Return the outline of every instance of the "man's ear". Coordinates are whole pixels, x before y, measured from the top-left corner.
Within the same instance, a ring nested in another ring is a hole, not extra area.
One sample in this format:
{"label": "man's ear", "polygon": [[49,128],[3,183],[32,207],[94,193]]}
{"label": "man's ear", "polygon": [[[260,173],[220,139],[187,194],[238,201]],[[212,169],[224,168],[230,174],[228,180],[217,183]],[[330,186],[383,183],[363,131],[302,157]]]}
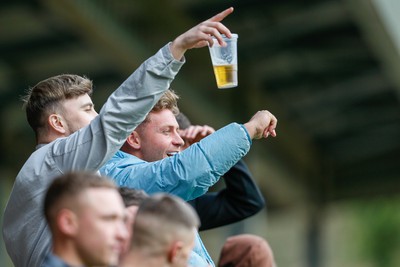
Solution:
{"label": "man's ear", "polygon": [[168,252],[167,259],[169,263],[174,263],[180,260],[180,253],[182,252],[183,246],[183,242],[181,241],[174,241],[170,246],[170,248]]}
{"label": "man's ear", "polygon": [[61,233],[62,232],[65,235],[69,236],[73,236],[77,233],[78,229],[78,219],[76,214],[72,211],[68,209],[63,209],[58,212],[56,220],[57,220],[57,227]]}
{"label": "man's ear", "polygon": [[128,137],[126,141],[127,144],[132,148],[136,150],[139,150],[141,147],[141,140],[139,134],[135,131],[133,131]]}
{"label": "man's ear", "polygon": [[66,133],[66,129],[64,127],[64,123],[61,116],[57,114],[51,114],[48,118],[48,123],[51,129],[52,129],[57,132],[61,134],[65,134]]}

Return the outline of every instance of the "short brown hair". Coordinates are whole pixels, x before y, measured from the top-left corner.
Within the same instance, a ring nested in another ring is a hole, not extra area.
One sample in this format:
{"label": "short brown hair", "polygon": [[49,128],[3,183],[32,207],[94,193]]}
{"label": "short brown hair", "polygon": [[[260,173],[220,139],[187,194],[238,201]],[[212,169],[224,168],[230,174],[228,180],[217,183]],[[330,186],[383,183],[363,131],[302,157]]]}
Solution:
{"label": "short brown hair", "polygon": [[49,115],[57,111],[60,107],[60,103],[65,100],[74,98],[86,94],[92,95],[92,81],[84,77],[71,74],[63,74],[46,79],[40,82],[33,87],[28,89],[27,94],[21,99],[24,103],[23,107],[24,107],[27,119],[29,124],[34,131],[37,138],[41,133],[45,126],[47,118]]}
{"label": "short brown hair", "polygon": [[198,228],[200,223],[199,217],[193,207],[178,197],[164,193],[157,193],[142,201],[136,215],[133,227],[132,248],[133,250],[140,249],[149,256],[158,255],[165,252],[165,247],[169,246],[170,242],[177,239],[185,239],[189,235],[194,234],[194,230]]}
{"label": "short brown hair", "polygon": [[108,188],[117,190],[117,187],[111,179],[101,176],[96,173],[82,171],[80,172],[70,172],[65,174],[58,177],[52,182],[48,188],[45,196],[44,205],[44,213],[47,221],[50,227],[52,227],[54,217],[56,212],[54,209],[58,204],[61,200],[67,197],[72,199],[76,198],[79,194],[86,190],[90,188]]}

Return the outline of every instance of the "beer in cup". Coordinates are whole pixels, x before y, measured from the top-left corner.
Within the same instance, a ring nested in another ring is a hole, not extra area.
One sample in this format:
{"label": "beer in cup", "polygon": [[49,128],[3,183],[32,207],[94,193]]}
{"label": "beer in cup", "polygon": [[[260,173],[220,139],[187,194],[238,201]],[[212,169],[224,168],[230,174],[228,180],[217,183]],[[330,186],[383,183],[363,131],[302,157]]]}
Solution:
{"label": "beer in cup", "polygon": [[227,38],[224,34],[222,36],[227,45],[224,47],[220,46],[217,40],[214,37],[214,43],[212,47],[209,47],[211,59],[218,88],[222,89],[235,87],[238,85],[237,70],[238,72],[237,59],[237,42],[238,34],[232,34],[232,38]]}

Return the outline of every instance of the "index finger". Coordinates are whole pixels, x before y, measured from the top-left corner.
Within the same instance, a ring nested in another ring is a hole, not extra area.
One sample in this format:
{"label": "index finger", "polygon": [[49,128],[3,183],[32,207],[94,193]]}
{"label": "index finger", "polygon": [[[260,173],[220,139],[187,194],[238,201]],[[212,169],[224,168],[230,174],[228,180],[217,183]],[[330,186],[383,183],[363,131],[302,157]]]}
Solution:
{"label": "index finger", "polygon": [[276,132],[275,131],[277,124],[278,121],[277,120],[275,116],[271,115],[271,119],[270,124],[268,128],[268,131],[274,136],[276,136]]}
{"label": "index finger", "polygon": [[209,19],[209,21],[219,22],[223,20],[226,17],[233,12],[234,8],[232,7],[229,8],[223,11]]}

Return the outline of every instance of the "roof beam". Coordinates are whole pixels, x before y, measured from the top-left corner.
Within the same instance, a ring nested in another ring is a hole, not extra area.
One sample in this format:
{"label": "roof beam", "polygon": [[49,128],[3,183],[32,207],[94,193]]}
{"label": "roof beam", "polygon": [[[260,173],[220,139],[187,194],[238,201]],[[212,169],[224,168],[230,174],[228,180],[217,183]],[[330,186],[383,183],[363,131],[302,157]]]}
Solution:
{"label": "roof beam", "polygon": [[[345,1],[355,21],[363,33],[365,39],[373,50],[375,54],[381,61],[386,72],[396,87],[399,99],[400,97],[400,53],[399,55],[400,48],[396,46],[391,31],[383,21],[384,19],[383,15],[389,16],[391,14],[382,13],[382,5],[386,5],[388,1],[358,0],[353,0],[349,1]],[[398,16],[397,12],[394,16]]]}
{"label": "roof beam", "polygon": [[57,19],[68,25],[69,28],[75,30],[79,33],[80,37],[106,57],[109,61],[114,63],[115,68],[119,69],[123,74],[128,75],[132,70],[134,65],[140,65],[142,56],[148,53],[141,39],[125,29],[121,25],[116,23],[101,7],[97,2],[82,0],[60,0],[56,1],[50,0],[42,0],[43,6],[47,8],[49,13],[53,15],[53,19]]}

